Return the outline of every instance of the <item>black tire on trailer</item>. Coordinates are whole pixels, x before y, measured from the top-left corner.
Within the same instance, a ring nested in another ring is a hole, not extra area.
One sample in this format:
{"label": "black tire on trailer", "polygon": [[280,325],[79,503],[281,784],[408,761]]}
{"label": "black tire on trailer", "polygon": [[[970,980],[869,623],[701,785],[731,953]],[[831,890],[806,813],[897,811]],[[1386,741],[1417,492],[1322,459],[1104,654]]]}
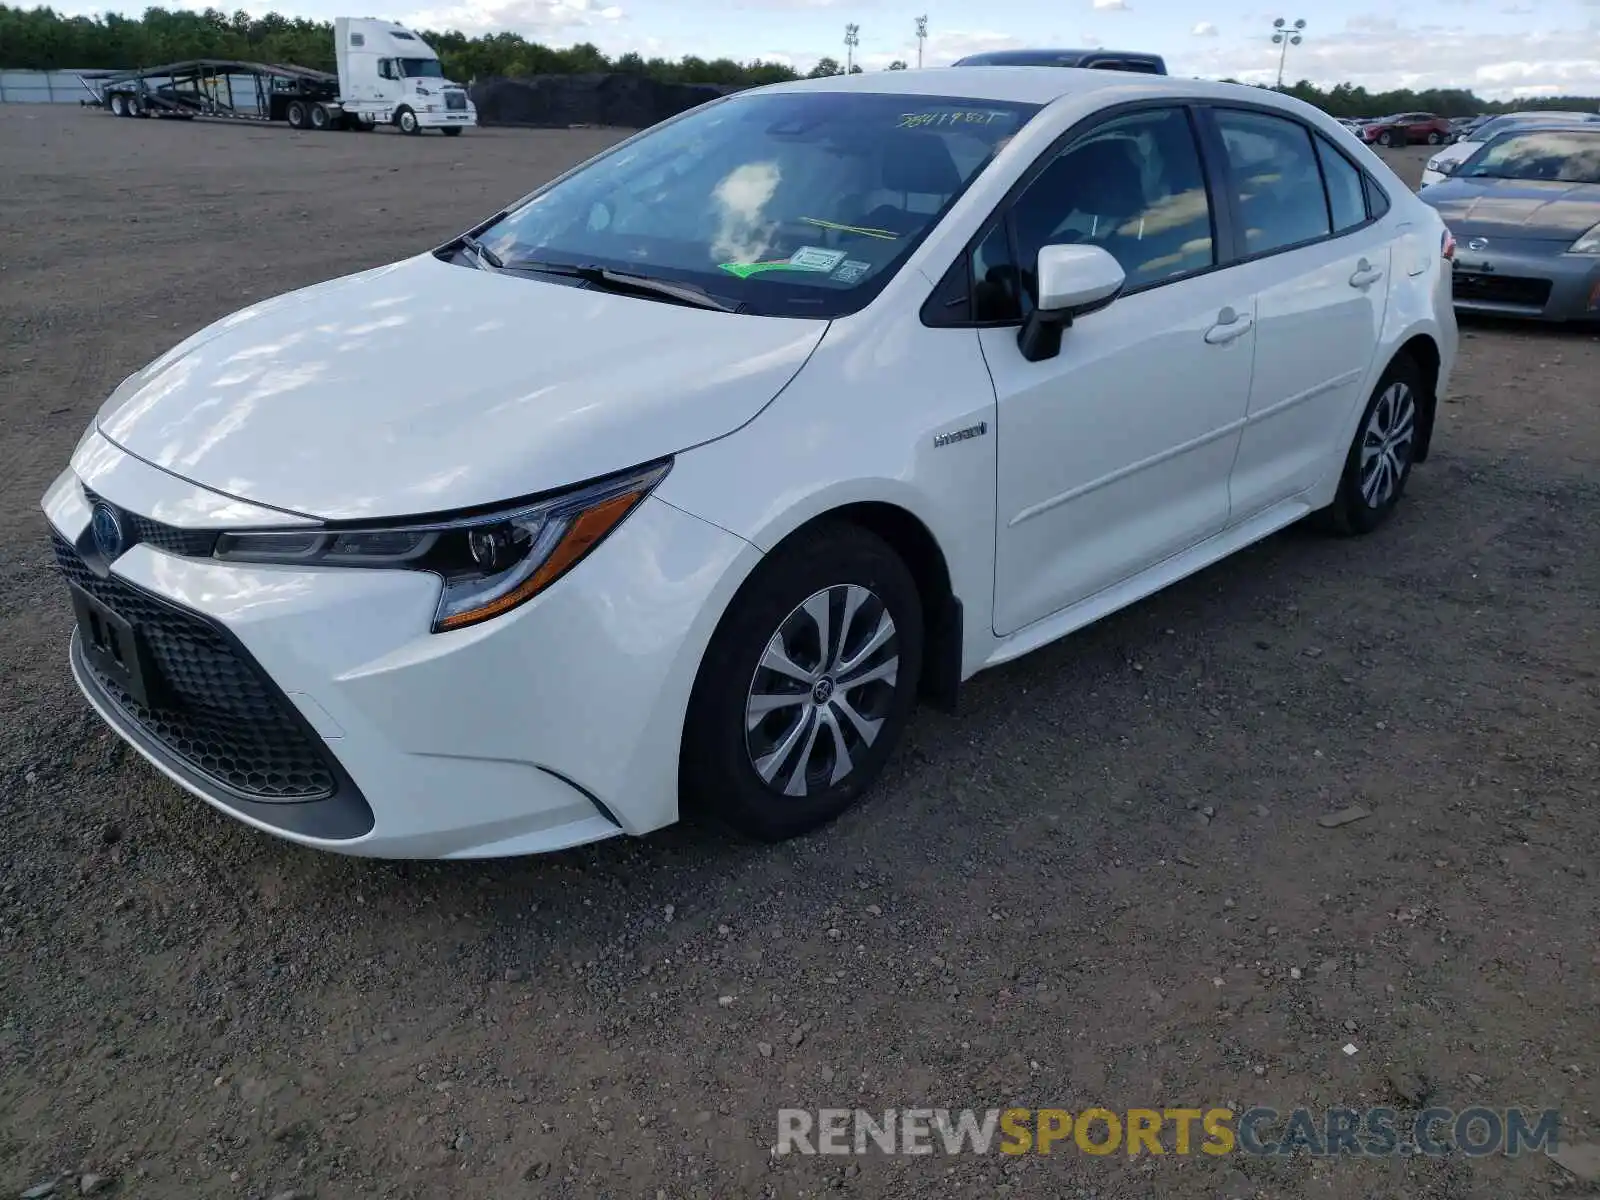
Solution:
{"label": "black tire on trailer", "polygon": [[309,120],[311,128],[317,131],[328,131],[332,125],[332,117],[329,111],[324,105],[315,104],[310,107]]}
{"label": "black tire on trailer", "polygon": [[414,111],[406,106],[402,106],[395,113],[394,121],[402,133],[411,136],[417,136],[422,132],[420,123]]}
{"label": "black tire on trailer", "polygon": [[289,126],[295,130],[304,130],[308,124],[308,116],[307,107],[302,100],[294,100],[289,103],[286,112],[286,119]]}
{"label": "black tire on trailer", "polygon": [[441,131],[447,136],[457,137],[463,132],[463,128],[459,126],[446,127]]}
{"label": "black tire on trailer", "polygon": [[124,117],[128,115],[126,97],[120,93],[113,93],[108,99],[108,107],[113,116]]}

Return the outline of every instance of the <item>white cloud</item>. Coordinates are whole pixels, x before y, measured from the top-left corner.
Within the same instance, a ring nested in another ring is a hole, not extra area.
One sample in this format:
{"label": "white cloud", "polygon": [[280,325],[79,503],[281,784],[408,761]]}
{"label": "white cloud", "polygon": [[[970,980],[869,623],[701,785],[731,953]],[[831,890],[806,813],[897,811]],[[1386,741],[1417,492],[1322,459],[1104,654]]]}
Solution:
{"label": "white cloud", "polygon": [[623,9],[614,5],[604,5],[594,0],[460,0],[444,7],[408,12],[402,19],[412,28],[457,29],[469,34],[506,31],[519,33],[533,40],[558,41],[584,30],[613,23],[624,18]]}
{"label": "white cloud", "polygon": [[[1323,34],[1308,28],[1304,44],[1289,48],[1285,79],[1307,79],[1324,87],[1347,81],[1376,92],[1401,87],[1417,89],[1467,87],[1492,100],[1539,94],[1600,94],[1600,29],[1541,30],[1518,33],[1477,32],[1463,27],[1405,28],[1392,18],[1369,16],[1352,18],[1343,31]],[[1235,78],[1254,83],[1272,83],[1277,75],[1278,49],[1265,41],[1249,47],[1209,43],[1193,47],[1180,66],[1182,73]]]}
{"label": "white cloud", "polygon": [[1101,11],[1126,11],[1130,8],[1126,0],[1092,0],[1093,9]]}
{"label": "white cloud", "polygon": [[1217,27],[1214,23],[1206,21],[1201,21],[1195,25],[1191,31],[1191,36],[1202,37],[1214,37],[1218,36],[1218,31]]}

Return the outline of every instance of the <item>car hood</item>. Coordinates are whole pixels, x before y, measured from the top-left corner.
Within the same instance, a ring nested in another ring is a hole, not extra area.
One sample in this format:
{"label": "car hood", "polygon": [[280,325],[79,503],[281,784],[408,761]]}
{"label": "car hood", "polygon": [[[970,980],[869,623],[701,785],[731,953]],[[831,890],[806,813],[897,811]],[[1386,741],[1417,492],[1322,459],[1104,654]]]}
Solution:
{"label": "car hood", "polygon": [[1600,221],[1600,185],[1553,182],[1470,178],[1447,180],[1424,190],[1423,198],[1437,209],[1456,237],[1471,234],[1507,236],[1530,240],[1563,240],[1570,243]]}
{"label": "car hood", "polygon": [[827,329],[823,321],[728,314],[452,265],[426,255],[277,297],[243,310],[197,333],[121,384],[96,417],[101,433],[124,450],[193,482],[242,499],[326,520],[438,513],[533,495],[655,459],[724,435],[751,419],[794,377]]}

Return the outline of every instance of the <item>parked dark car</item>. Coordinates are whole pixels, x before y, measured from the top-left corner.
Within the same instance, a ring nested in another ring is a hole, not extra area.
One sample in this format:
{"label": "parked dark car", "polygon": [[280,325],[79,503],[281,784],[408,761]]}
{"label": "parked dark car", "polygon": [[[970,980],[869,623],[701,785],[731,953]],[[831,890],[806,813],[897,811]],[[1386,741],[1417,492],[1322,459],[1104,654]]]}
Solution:
{"label": "parked dark car", "polygon": [[1103,69],[1162,75],[1168,74],[1164,59],[1155,54],[1097,49],[1021,49],[987,52],[970,55],[957,61],[953,66],[1043,66]]}
{"label": "parked dark car", "polygon": [[1363,127],[1360,133],[1364,141],[1387,147],[1423,143],[1431,145],[1444,144],[1452,139],[1453,133],[1448,119],[1427,113],[1403,113],[1382,118]]}

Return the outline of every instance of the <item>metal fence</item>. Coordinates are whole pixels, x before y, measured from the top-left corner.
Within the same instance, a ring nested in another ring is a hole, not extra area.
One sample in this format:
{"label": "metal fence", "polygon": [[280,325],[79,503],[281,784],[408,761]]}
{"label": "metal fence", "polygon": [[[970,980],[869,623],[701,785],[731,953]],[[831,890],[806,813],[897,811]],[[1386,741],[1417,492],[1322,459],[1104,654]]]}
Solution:
{"label": "metal fence", "polygon": [[79,72],[68,70],[45,71],[0,69],[0,102],[25,103],[76,103],[91,97],[77,77]]}

